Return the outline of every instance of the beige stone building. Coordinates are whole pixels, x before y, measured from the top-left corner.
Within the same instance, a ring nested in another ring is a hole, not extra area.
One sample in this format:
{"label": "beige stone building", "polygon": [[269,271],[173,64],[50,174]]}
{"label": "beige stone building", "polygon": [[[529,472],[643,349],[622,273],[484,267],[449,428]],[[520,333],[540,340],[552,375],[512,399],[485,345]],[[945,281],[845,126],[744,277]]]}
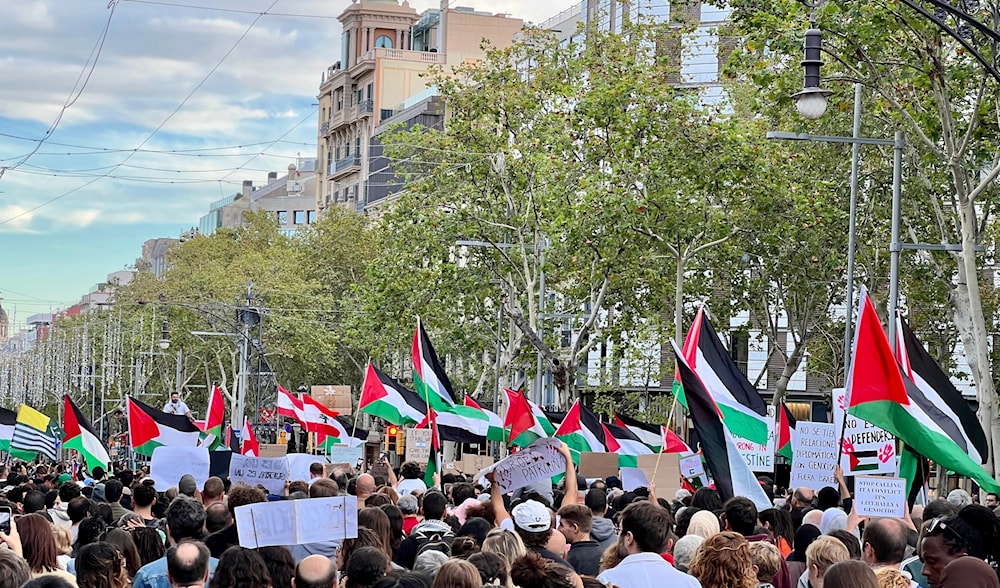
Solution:
{"label": "beige stone building", "polygon": [[378,125],[404,108],[404,104],[423,92],[430,92],[427,78],[422,76],[433,65],[449,67],[484,57],[481,45],[484,38],[499,47],[509,46],[524,22],[504,15],[494,15],[460,7],[426,11],[421,16],[404,0],[355,0],[339,17],[343,27],[341,59],[323,73],[318,99],[319,103],[316,208],[321,211],[336,204],[363,212],[366,203],[371,155],[371,140]]}

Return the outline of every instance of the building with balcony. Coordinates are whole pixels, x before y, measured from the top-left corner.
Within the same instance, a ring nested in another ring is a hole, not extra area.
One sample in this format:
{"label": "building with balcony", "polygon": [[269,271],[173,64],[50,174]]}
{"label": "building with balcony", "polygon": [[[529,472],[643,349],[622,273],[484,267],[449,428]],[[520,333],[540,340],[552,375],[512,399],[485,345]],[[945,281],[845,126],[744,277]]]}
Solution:
{"label": "building with balcony", "polygon": [[521,20],[460,7],[426,11],[421,16],[407,3],[394,0],[357,0],[338,17],[343,27],[341,58],[323,74],[318,97],[319,107],[315,208],[320,211],[335,204],[363,211],[368,201],[368,182],[372,160],[382,156],[380,148],[373,150],[372,140],[379,125],[412,105],[412,98],[427,90],[429,80],[425,75],[432,66],[451,67],[485,56],[480,44],[487,38],[495,47],[507,47],[524,24]]}
{"label": "building with balcony", "polygon": [[264,210],[272,213],[278,221],[280,230],[288,235],[316,220],[316,187],[317,181],[315,160],[307,158],[298,160],[298,164],[290,164],[286,175],[279,177],[277,172],[270,172],[265,186],[255,187],[252,180],[245,180],[240,192],[212,202],[208,213],[200,219],[197,234],[210,235],[220,228],[234,228],[242,225],[245,212],[256,210]]}

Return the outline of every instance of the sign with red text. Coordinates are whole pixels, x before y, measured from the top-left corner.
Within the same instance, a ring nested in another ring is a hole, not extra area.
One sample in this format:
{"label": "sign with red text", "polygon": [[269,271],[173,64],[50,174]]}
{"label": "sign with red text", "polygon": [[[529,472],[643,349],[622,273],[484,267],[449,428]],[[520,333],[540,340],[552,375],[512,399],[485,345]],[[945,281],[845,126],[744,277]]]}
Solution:
{"label": "sign with red text", "polygon": [[838,435],[843,430],[843,446],[840,464],[845,476],[865,474],[895,474],[897,469],[896,460],[896,440],[892,434],[853,415],[846,415],[846,427],[844,423],[845,415],[845,389],[839,388],[833,390],[833,421]]}
{"label": "sign with red text", "polygon": [[775,406],[767,406],[768,439],[766,444],[762,444],[733,435],[737,448],[752,471],[757,472],[774,472],[775,434]]}
{"label": "sign with red text", "polygon": [[509,492],[528,485],[539,480],[547,479],[565,472],[566,468],[566,462],[559,450],[562,444],[560,440],[552,438],[541,438],[522,450],[480,471],[476,476],[476,480],[483,480],[488,472],[493,472],[495,482],[503,493]]}

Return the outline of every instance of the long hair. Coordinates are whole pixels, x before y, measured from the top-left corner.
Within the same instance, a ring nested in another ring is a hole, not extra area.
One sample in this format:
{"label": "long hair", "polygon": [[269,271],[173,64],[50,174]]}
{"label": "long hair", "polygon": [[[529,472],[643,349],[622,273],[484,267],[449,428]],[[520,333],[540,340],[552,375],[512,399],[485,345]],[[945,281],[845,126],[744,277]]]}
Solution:
{"label": "long hair", "polygon": [[358,525],[366,527],[373,530],[379,537],[382,544],[382,550],[390,561],[393,559],[392,547],[393,539],[393,534],[391,525],[388,517],[382,509],[378,507],[364,507],[358,513]]}
{"label": "long hair", "polygon": [[494,529],[488,532],[481,549],[484,552],[492,552],[497,554],[504,558],[509,569],[513,561],[525,555],[527,551],[525,546],[519,535],[512,531],[501,529]]}
{"label": "long hair", "polygon": [[268,569],[259,553],[254,550],[238,546],[232,546],[227,549],[219,559],[218,564],[211,581],[210,588],[271,588],[272,583]]}
{"label": "long hair", "polygon": [[165,549],[164,540],[157,529],[146,527],[137,527],[131,531],[131,536],[139,554],[141,565],[145,565],[159,559],[165,555]]}
{"label": "long hair", "polygon": [[748,542],[743,536],[726,530],[706,539],[698,549],[689,568],[689,574],[698,579],[704,588],[756,588],[757,580],[751,559]]}
{"label": "long hair", "polygon": [[459,559],[448,559],[441,567],[436,575],[431,588],[482,588],[483,583],[478,569],[467,561]]}
{"label": "long hair", "polygon": [[103,537],[102,541],[110,544],[116,547],[120,552],[124,558],[126,569],[130,578],[134,577],[139,568],[143,565],[137,548],[130,533],[120,528],[112,528],[107,530]]}
{"label": "long hair", "polygon": [[130,584],[130,580],[122,554],[116,546],[103,542],[88,544],[81,548],[75,561],[76,569],[77,583],[80,588],[124,588]]}
{"label": "long hair", "polygon": [[[857,560],[846,560],[834,564],[827,569],[823,577],[823,587],[840,588],[879,588],[880,584],[876,577],[876,573],[865,563]],[[909,586],[909,580],[897,570],[897,574],[907,580],[905,586]],[[890,587],[894,584],[886,584]]]}
{"label": "long hair", "polygon": [[51,524],[43,515],[35,513],[27,515],[17,519],[16,523],[22,542],[23,557],[28,563],[33,573],[42,573],[61,569],[58,564],[55,538],[51,528]]}

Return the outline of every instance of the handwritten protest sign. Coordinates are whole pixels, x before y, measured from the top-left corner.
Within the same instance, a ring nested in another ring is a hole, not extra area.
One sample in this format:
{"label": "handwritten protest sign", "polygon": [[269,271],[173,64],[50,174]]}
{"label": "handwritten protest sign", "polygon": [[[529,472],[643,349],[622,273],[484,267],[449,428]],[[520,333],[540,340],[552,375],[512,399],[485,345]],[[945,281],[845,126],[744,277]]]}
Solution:
{"label": "handwritten protest sign", "polygon": [[310,464],[317,463],[326,464],[327,460],[325,456],[296,453],[291,453],[286,456],[289,469],[289,480],[299,480],[309,481],[310,477]]}
{"label": "handwritten protest sign", "polygon": [[158,490],[165,490],[170,487],[177,486],[179,480],[185,474],[192,474],[199,488],[203,487],[205,482],[210,476],[210,455],[207,447],[174,447],[162,446],[154,449],[150,465],[150,476],[154,481]]}
{"label": "handwritten protest sign", "polygon": [[700,454],[694,454],[688,456],[680,457],[679,464],[681,475],[687,478],[694,478],[699,476],[704,473],[704,468],[702,463]]}
{"label": "handwritten protest sign", "polygon": [[844,431],[843,450],[840,463],[845,475],[866,474],[894,474],[896,470],[896,445],[895,438],[892,434],[853,415],[846,415],[846,427],[844,424],[846,399],[845,389],[833,389],[833,420],[836,432]]}
{"label": "handwritten protest sign", "polygon": [[524,449],[480,471],[476,476],[477,480],[483,479],[488,472],[494,472],[494,478],[500,489],[504,493],[518,489],[538,480],[546,479],[565,472],[566,466],[565,460],[559,452],[561,441],[553,438],[543,438],[536,441]]}
{"label": "handwritten protest sign", "polygon": [[832,424],[799,421],[796,427],[795,443],[793,447],[794,457],[789,484],[790,488],[804,487],[817,490],[827,486],[836,487],[833,471],[837,461],[838,444],[838,433]]}
{"label": "handwritten protest sign", "polygon": [[855,481],[855,496],[854,505],[859,516],[901,518],[905,516],[906,510],[906,480],[901,478],[882,476],[856,476]]}
{"label": "handwritten protest sign", "polygon": [[288,463],[286,457],[269,458],[254,457],[234,454],[231,459],[229,473],[230,480],[234,483],[241,481],[251,486],[261,485],[273,494],[281,494],[283,490],[285,481],[289,474]]}
{"label": "handwritten protest sign", "polygon": [[767,419],[768,435],[766,444],[761,444],[744,438],[733,436],[738,450],[752,471],[757,472],[774,472],[775,434],[775,420],[776,410],[774,406],[769,406]]}
{"label": "handwritten protest sign", "polygon": [[354,446],[338,445],[331,447],[327,456],[331,463],[340,463],[349,464],[354,467],[362,457],[364,449],[362,445]]}
{"label": "handwritten protest sign", "polygon": [[301,499],[258,503],[236,507],[235,515],[240,545],[246,548],[255,548],[267,546],[313,543],[357,537],[357,498],[353,496]]}
{"label": "handwritten protest sign", "polygon": [[432,433],[430,429],[423,429],[407,428],[405,431],[405,461],[413,461],[423,464],[427,463],[430,457],[432,442]]}
{"label": "handwritten protest sign", "polygon": [[620,470],[620,478],[623,491],[630,492],[638,488],[650,486],[644,471],[641,468],[623,467]]}

